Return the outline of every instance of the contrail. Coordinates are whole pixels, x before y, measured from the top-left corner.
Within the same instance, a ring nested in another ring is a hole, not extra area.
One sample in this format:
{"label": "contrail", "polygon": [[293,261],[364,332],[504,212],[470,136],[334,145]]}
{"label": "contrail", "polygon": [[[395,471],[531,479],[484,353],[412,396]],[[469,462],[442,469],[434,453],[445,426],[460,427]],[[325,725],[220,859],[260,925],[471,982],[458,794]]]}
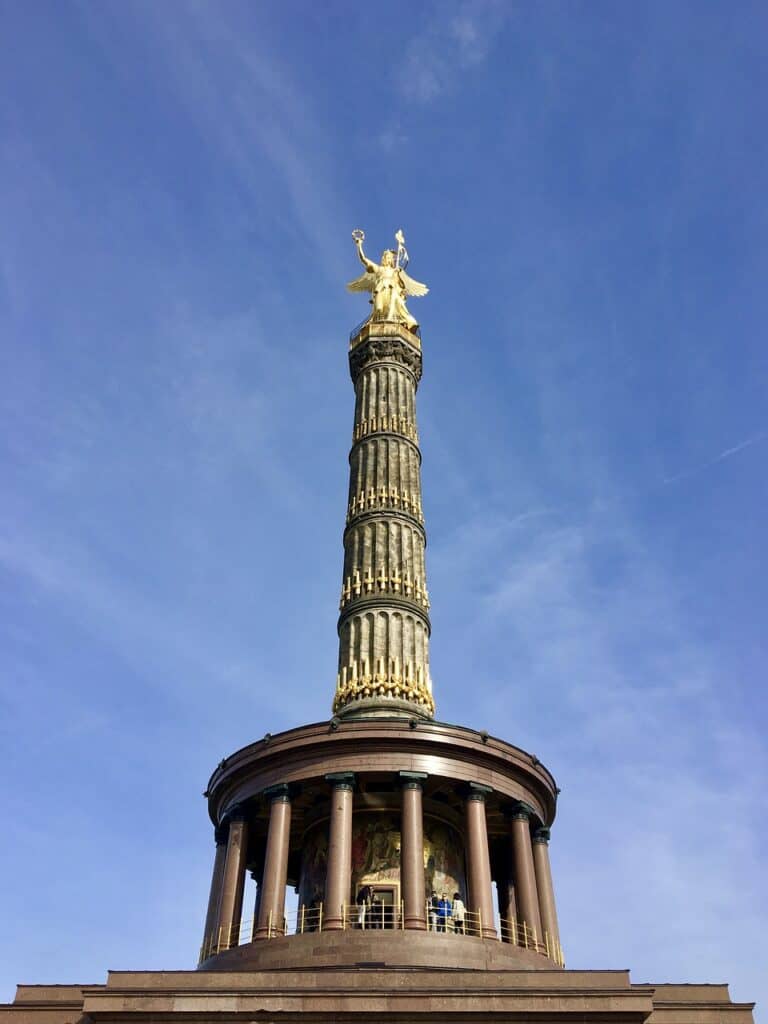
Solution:
{"label": "contrail", "polygon": [[761,431],[761,432],[732,447],[725,450],[714,458],[696,467],[681,472],[673,476],[664,479],[664,484],[669,484],[679,480],[699,473],[713,466],[727,458],[765,439],[768,435],[768,431]]}
{"label": "contrail", "polygon": [[766,437],[766,432],[764,431],[756,435],[731,448],[725,450],[713,460],[713,463],[718,462],[758,442]]}

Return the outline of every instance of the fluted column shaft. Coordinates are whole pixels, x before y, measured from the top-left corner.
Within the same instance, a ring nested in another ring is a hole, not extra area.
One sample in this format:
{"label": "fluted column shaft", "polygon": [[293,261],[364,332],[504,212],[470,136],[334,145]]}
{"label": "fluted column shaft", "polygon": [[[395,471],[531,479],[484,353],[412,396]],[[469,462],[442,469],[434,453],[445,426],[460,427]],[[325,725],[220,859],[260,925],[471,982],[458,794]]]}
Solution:
{"label": "fluted column shaft", "polygon": [[330,823],[323,926],[325,930],[337,930],[344,927],[344,905],[350,901],[351,881],[351,863],[354,777],[353,773],[339,773],[325,777],[332,785]]}
{"label": "fluted column shaft", "polygon": [[290,840],[291,806],[290,794],[287,786],[277,786],[267,791],[266,795],[270,801],[270,812],[259,912],[254,938],[267,938],[271,930],[282,930],[285,905],[285,891]]}
{"label": "fluted column shaft", "polygon": [[548,848],[550,833],[549,829],[541,828],[534,833],[532,847],[542,929],[548,937],[553,951],[558,951],[560,942],[554,892]]}
{"label": "fluted column shaft", "polygon": [[465,798],[466,830],[466,849],[469,910],[471,914],[478,914],[481,922],[481,937],[495,938],[497,933],[494,924],[492,885],[485,805],[485,796],[492,790],[472,785]]}
{"label": "fluted column shaft", "polygon": [[532,811],[527,805],[519,803],[513,812],[510,821],[510,830],[511,850],[516,888],[518,923],[526,925],[535,935],[536,939],[541,939],[542,935],[539,908],[529,822]]}
{"label": "fluted column shaft", "polygon": [[227,849],[227,834],[225,829],[216,828],[215,833],[216,848],[203,938],[203,956],[207,955],[211,949],[211,943],[216,939],[218,932],[219,908],[221,900],[222,888]]}
{"label": "fluted column shaft", "polygon": [[427,930],[423,826],[423,781],[427,776],[421,773],[401,772],[402,789],[401,844],[401,889],[404,908],[404,928],[414,930]]}
{"label": "fluted column shaft", "polygon": [[425,535],[421,502],[420,455],[416,430],[415,395],[421,372],[420,339],[398,324],[371,325],[351,343],[350,366],[356,397],[347,522],[344,538],[344,563],[340,604],[338,673],[334,712],[346,716],[362,713],[413,714],[429,718],[434,712],[428,650],[430,627],[425,564]]}
{"label": "fluted column shaft", "polygon": [[230,818],[226,855],[221,886],[221,895],[219,907],[219,934],[221,947],[226,948],[238,944],[244,891],[248,835],[248,822],[240,815]]}

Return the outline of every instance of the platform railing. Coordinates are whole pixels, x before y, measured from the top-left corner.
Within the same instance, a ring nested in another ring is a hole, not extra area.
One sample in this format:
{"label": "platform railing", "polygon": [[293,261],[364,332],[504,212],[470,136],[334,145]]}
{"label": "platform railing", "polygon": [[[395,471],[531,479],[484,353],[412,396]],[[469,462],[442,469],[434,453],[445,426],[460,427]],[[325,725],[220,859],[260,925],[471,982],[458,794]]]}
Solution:
{"label": "platform railing", "polygon": [[[496,932],[497,940],[527,949],[545,956],[561,967],[565,965],[562,948],[558,940],[545,932],[540,935],[527,923],[516,919],[498,918],[485,925]],[[484,936],[484,924],[481,911],[465,910],[462,916],[458,917],[453,914],[442,916],[431,908],[428,902],[427,907],[427,917],[429,929],[435,933],[462,934],[478,937]]]}
{"label": "platform railing", "polygon": [[[262,929],[257,929],[255,919],[245,920],[230,930],[221,928],[205,940],[200,951],[200,962],[228,949],[260,940],[314,932],[348,930],[403,930],[405,920],[403,903],[386,905],[382,904],[366,905],[346,904],[342,906],[340,923],[338,918],[329,926],[323,904],[304,906],[277,919],[270,914]],[[541,936],[523,920],[501,918],[489,922],[485,928],[494,931],[498,940],[543,955],[561,967],[565,966],[563,951],[559,941],[545,932]],[[482,915],[480,911],[465,910],[463,916],[441,915],[433,910],[427,901],[425,907],[428,930],[436,935],[484,937]]]}

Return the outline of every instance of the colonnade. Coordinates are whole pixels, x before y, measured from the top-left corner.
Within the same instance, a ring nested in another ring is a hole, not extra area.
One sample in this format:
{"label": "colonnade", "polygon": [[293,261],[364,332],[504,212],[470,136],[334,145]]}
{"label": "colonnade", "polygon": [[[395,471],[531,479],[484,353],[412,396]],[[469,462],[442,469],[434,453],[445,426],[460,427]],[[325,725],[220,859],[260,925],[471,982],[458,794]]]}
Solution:
{"label": "colonnade", "polygon": [[[539,828],[531,835],[532,808],[520,801],[509,806],[506,856],[497,878],[500,918],[515,922],[542,944],[546,935],[553,949],[559,949],[559,934],[548,849],[549,829]],[[203,942],[223,934],[225,947],[238,932],[242,911],[249,827],[246,815],[241,811],[229,814],[229,829],[216,829],[216,852]],[[323,930],[342,930],[345,925],[345,906],[350,901],[352,882],[352,836],[355,777],[353,773],[334,773],[324,777],[331,787],[328,853],[324,904]],[[400,879],[404,929],[426,931],[423,803],[424,773],[400,771],[401,809]],[[272,921],[283,921],[291,823],[291,790],[286,784],[268,789],[269,819],[264,862],[256,908],[253,939],[267,938]],[[470,782],[462,790],[464,805],[467,909],[478,917],[483,938],[499,938],[494,919],[491,864],[485,804],[491,788]]]}

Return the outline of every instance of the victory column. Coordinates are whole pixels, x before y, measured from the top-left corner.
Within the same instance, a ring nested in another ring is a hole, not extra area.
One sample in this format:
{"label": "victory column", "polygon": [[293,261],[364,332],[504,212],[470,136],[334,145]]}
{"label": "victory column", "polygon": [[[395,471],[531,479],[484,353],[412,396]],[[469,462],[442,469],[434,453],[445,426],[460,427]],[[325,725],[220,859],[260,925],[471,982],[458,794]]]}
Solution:
{"label": "victory column", "polygon": [[363,250],[364,233],[359,229],[352,233],[365,272],[347,286],[350,291],[371,293],[371,316],[357,330],[351,341],[350,366],[356,396],[352,447],[339,628],[340,648],[334,712],[345,717],[362,714],[391,714],[394,709],[426,717],[434,713],[428,654],[429,624],[425,563],[425,536],[421,496],[420,463],[416,417],[416,392],[421,374],[421,347],[417,322],[406,307],[406,296],[424,296],[429,289],[406,274],[407,254],[402,231],[397,232],[397,250],[385,249],[378,264],[367,258]]}
{"label": "victory column", "polygon": [[[377,264],[364,254],[362,230],[352,234],[364,272],[348,289],[371,294],[371,314],[350,337],[349,364],[356,395],[339,626],[339,663],[332,718],[261,739],[221,760],[205,791],[216,847],[199,967],[188,971],[110,971],[106,985],[20,985],[14,1004],[0,1007],[0,1020],[15,1024],[129,1024],[133,1021],[313,1024],[400,1021],[465,1024],[485,1020],[567,1024],[576,1020],[615,1024],[752,1024],[751,1004],[731,1004],[726,985],[632,984],[626,970],[565,970],[547,847],[559,789],[539,758],[487,733],[435,720],[428,650],[430,628],[415,397],[422,370],[420,330],[405,301],[428,291],[405,272],[408,259],[402,230]],[[428,908],[432,891],[461,898],[467,909],[460,925],[436,927]],[[249,871],[258,884],[255,905],[244,907],[245,879]],[[298,912],[286,913],[286,886],[299,895]],[[599,842],[600,827],[586,822],[584,841]]]}

